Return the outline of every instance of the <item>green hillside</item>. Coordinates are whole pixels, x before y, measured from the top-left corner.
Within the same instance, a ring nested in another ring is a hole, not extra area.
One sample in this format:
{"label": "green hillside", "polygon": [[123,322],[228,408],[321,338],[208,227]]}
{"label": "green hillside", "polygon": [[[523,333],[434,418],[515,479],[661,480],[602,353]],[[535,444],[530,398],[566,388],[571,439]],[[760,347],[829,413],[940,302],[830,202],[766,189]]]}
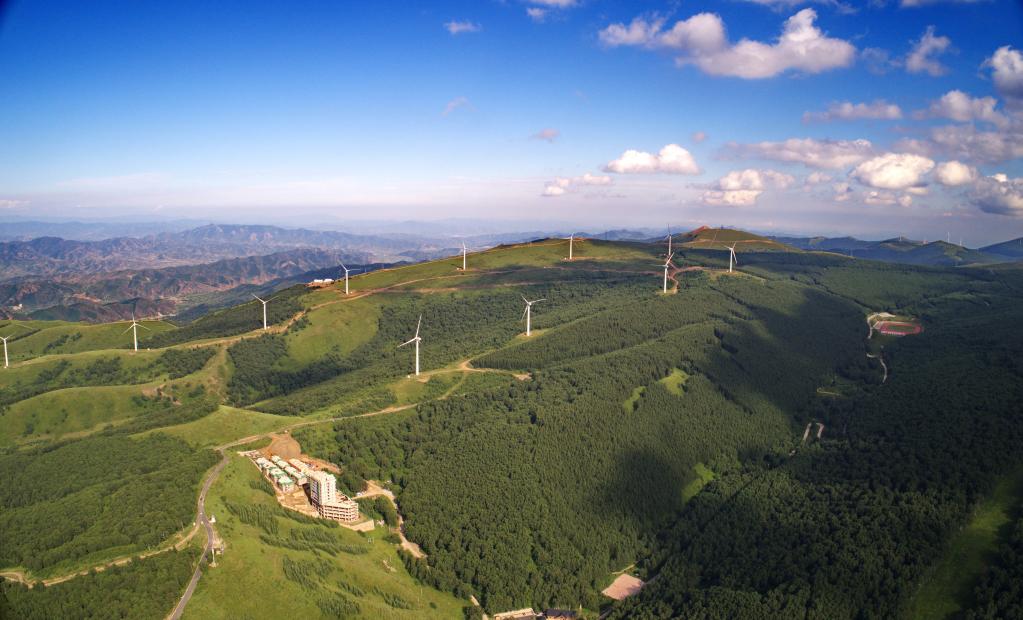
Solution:
{"label": "green hillside", "polygon": [[[267,331],[257,301],[222,310],[182,326],[152,322],[135,354],[122,324],[29,323],[10,341],[12,366],[0,375],[0,498],[6,546],[0,568],[30,579],[64,575],[115,559],[188,543],[200,481],[213,475],[206,505],[227,548],[216,567],[205,568],[185,617],[258,617],[262,610],[285,608],[313,616],[449,618],[474,613],[471,595],[488,614],[529,606],[577,608],[623,618],[670,617],[690,612],[711,617],[898,617],[908,610],[921,582],[938,573],[948,543],[1001,478],[1018,466],[1023,424],[1014,405],[1023,400],[1019,298],[1023,273],[894,265],[793,249],[766,238],[731,229],[699,229],[676,237],[670,296],[661,294],[664,244],[575,239],[570,262],[567,240],[549,239],[469,254],[466,272],[459,257],[377,271],[352,278],[349,296],[339,287],[286,289],[269,302]],[[394,491],[407,536],[426,556],[413,557],[386,528],[363,534],[304,520],[280,508],[234,444],[266,445],[272,432],[293,436],[303,451],[338,465],[340,487],[354,495],[372,482]],[[867,314],[882,311],[914,317],[926,327],[922,335],[890,340],[881,351],[889,377],[867,347]],[[614,605],[600,593],[616,572],[629,565],[649,586],[637,597]],[[179,575],[159,555],[132,564],[130,597],[159,596],[147,567]],[[959,583],[957,609],[968,609],[987,560],[978,560]],[[420,315],[422,376],[412,376],[414,350],[397,346],[413,337]],[[59,599],[18,591],[10,600],[44,609]],[[524,337],[523,296],[534,300],[531,338]],[[734,243],[741,256],[731,275],[724,246]],[[822,436],[802,440],[807,423],[822,423]],[[25,483],[27,476],[48,477],[40,491]],[[80,578],[81,588],[102,587],[96,576]]]}

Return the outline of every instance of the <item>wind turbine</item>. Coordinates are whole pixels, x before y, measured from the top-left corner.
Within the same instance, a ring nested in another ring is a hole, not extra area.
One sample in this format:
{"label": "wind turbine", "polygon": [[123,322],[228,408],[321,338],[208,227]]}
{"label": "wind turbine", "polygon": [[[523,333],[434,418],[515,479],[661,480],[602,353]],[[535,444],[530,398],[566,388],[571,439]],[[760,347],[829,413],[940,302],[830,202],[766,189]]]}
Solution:
{"label": "wind turbine", "polygon": [[467,248],[466,244],[462,241],[463,250],[462,255],[463,261],[462,272],[467,271]]}
{"label": "wind turbine", "polygon": [[[267,305],[273,298],[268,299],[264,300],[260,298],[254,294],[252,294],[253,297],[262,303],[263,317],[263,329],[265,332],[268,328],[267,323]],[[346,270],[346,295],[347,293],[347,268]]]}
{"label": "wind turbine", "polygon": [[137,328],[141,327],[144,329],[149,330],[150,329],[135,320],[134,313],[132,313],[132,318],[131,323],[125,331],[124,333],[127,333],[127,331],[131,330],[133,334],[133,348],[137,353],[138,349]]}
{"label": "wind turbine", "polygon": [[[13,337],[13,335],[8,335],[0,338],[3,342],[4,356],[4,368],[8,368],[9,364],[7,344],[8,339]],[[17,326],[27,330],[30,329],[18,323],[11,322],[9,325]]]}
{"label": "wind turbine", "polygon": [[668,227],[667,244],[667,252],[669,256],[672,255],[672,236],[670,226]]}
{"label": "wind turbine", "polygon": [[737,264],[737,257],[735,251],[736,242],[733,245],[727,248],[730,252],[729,261],[729,273],[733,273],[733,264]]}
{"label": "wind turbine", "polygon": [[[349,272],[358,270],[351,270],[342,263],[341,262],[341,266],[345,273],[344,275],[345,289],[345,295],[347,296],[349,293]],[[264,329],[266,329],[265,323],[266,323],[264,315]],[[265,305],[264,308],[265,311]]]}
{"label": "wind turbine", "polygon": [[670,265],[674,253],[670,253],[668,258],[663,267],[664,269],[663,289],[663,293],[667,294],[668,269]]}
{"label": "wind turbine", "polygon": [[414,337],[398,346],[400,348],[412,343],[415,343],[415,376],[419,376],[420,372],[419,344],[422,339],[419,335],[421,325],[422,315],[420,315],[416,331]]}
{"label": "wind turbine", "polygon": [[532,304],[540,302],[545,301],[545,298],[543,298],[531,301],[527,300],[524,296],[522,298],[526,305],[523,316],[526,320],[526,335],[528,338],[531,334],[531,308]]}
{"label": "wind turbine", "polygon": [[568,239],[570,243],[569,244],[569,252],[568,259],[570,262],[573,258],[573,248],[574,238],[574,234],[573,232]]}

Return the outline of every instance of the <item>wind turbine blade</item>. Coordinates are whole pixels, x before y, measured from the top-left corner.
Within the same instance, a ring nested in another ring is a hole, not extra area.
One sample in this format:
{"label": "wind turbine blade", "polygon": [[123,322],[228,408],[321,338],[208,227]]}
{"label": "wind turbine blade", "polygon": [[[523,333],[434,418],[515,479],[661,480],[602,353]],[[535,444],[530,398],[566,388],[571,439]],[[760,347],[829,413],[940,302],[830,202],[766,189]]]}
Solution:
{"label": "wind turbine blade", "polygon": [[526,317],[526,315],[528,311],[529,305],[527,304],[526,308],[524,308],[522,315],[520,318],[520,320]]}
{"label": "wind turbine blade", "polygon": [[414,338],[410,340],[403,343],[397,346],[399,347],[396,348],[400,348],[412,343],[415,342],[416,339]]}
{"label": "wind turbine blade", "polygon": [[252,294],[253,297],[258,300],[262,303],[268,303],[254,294]]}
{"label": "wind turbine blade", "polygon": [[535,300],[531,303],[536,303],[544,301],[546,301],[545,297],[540,299]]}
{"label": "wind turbine blade", "polygon": [[151,329],[147,327],[143,324],[142,323],[138,323],[138,326],[144,329],[151,331]]}
{"label": "wind turbine blade", "polygon": [[345,263],[340,263],[340,266],[346,271],[348,271],[348,268],[343,264]]}
{"label": "wind turbine blade", "polygon": [[417,328],[415,333],[415,337],[418,338],[421,325],[422,315],[420,315],[419,318],[417,325]]}
{"label": "wind turbine blade", "polygon": [[520,295],[525,303],[529,304],[530,303],[525,297]]}
{"label": "wind turbine blade", "polygon": [[126,330],[123,332],[121,333],[127,333],[127,332],[132,330],[135,325],[134,321],[132,324],[128,326]]}

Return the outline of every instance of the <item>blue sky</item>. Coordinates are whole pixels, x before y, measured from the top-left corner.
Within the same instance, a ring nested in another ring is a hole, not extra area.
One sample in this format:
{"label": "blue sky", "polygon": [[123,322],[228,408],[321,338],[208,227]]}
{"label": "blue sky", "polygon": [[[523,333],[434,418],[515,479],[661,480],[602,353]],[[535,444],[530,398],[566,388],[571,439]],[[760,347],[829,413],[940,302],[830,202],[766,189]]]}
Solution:
{"label": "blue sky", "polygon": [[446,3],[266,3],[12,2],[0,30],[0,218],[192,217],[299,225],[385,219],[493,218],[539,229],[546,222],[573,222],[582,227],[722,224],[769,231],[884,236],[901,233],[933,239],[952,229],[975,245],[1023,234],[1023,9],[1018,1],[889,0],[870,4],[784,0],[704,2],[608,2],[582,0],[478,1]]}

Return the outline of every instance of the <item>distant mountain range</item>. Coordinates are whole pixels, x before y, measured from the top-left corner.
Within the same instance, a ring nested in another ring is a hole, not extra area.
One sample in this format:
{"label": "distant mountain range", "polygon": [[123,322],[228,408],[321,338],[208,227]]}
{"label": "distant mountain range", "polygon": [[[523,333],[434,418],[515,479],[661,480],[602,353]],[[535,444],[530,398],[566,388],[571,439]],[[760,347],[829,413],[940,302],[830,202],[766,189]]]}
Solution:
{"label": "distant mountain range", "polygon": [[865,241],[849,237],[834,238],[820,237],[772,237],[777,241],[803,250],[836,252],[858,258],[917,265],[938,266],[960,266],[978,264],[1007,262],[1023,260],[1023,238],[975,249],[965,247],[943,241],[926,242],[902,238],[895,238],[879,241]]}
{"label": "distant mountain range", "polygon": [[[373,235],[259,225],[210,225],[181,229],[182,223],[144,225],[56,224],[29,222],[6,228],[6,234],[65,229],[84,237],[112,230],[139,232],[141,236],[124,235],[103,239],[68,239],[52,236],[0,241],[0,315],[105,322],[129,317],[134,310],[139,316],[176,315],[182,320],[248,297],[251,293],[262,294],[309,279],[336,276],[338,264],[378,266],[458,255],[464,242],[471,250],[551,236],[568,236],[568,232],[485,233],[462,237],[407,234]],[[906,239],[866,241],[848,237],[770,237],[728,228],[702,227],[672,236],[679,249],[723,249],[726,245],[739,244],[737,251],[828,251],[866,259],[931,266],[956,266],[1023,261],[1023,238],[973,250],[942,242],[925,243]],[[650,229],[619,229],[599,233],[575,232],[576,236],[618,240],[664,241],[664,237],[653,237]]]}

